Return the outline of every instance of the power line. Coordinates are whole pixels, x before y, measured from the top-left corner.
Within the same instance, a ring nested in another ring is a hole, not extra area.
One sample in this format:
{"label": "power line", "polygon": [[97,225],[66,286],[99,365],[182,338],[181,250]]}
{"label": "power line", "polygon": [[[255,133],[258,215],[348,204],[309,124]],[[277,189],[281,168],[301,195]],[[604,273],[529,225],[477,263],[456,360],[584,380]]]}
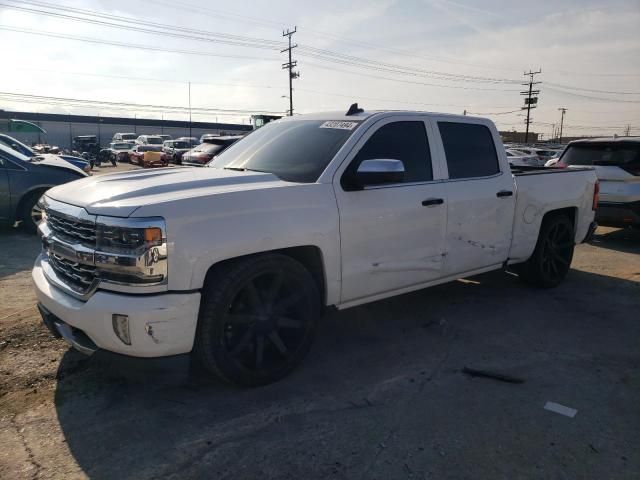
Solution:
{"label": "power line", "polygon": [[390,81],[408,84],[431,86],[435,87],[456,89],[480,91],[489,91],[512,92],[520,91],[515,89],[491,88],[454,85],[450,85],[436,84],[418,81],[408,80],[398,78],[394,78],[361,72],[356,72],[339,68],[322,65],[312,62],[305,61],[305,65],[310,65],[319,68],[344,73]]}
{"label": "power line", "polygon": [[582,91],[597,93],[615,94],[622,95],[640,95],[640,92],[628,92],[612,91],[604,90],[590,89],[570,86],[549,82],[545,82],[546,85],[553,86],[560,88],[571,90],[575,90]]}
{"label": "power line", "polygon": [[47,31],[23,29],[5,26],[0,24],[0,30],[4,30],[48,37],[66,39],[85,42],[89,43],[109,45],[127,48],[141,49],[143,50],[185,54],[212,57],[236,59],[265,60],[264,61],[278,60],[276,58],[243,56],[222,54],[217,54],[208,52],[187,50],[170,49],[146,45],[142,45],[123,42],[118,42],[85,37],[61,34]]}
{"label": "power line", "polygon": [[607,102],[618,103],[640,103],[640,100],[627,100],[607,98],[593,96],[565,91],[549,85],[548,90],[550,91],[564,95],[601,101]]}
{"label": "power line", "polygon": [[[75,21],[157,35],[163,35],[191,40],[213,42],[246,47],[274,49],[278,44],[272,41],[250,37],[222,34],[151,22],[144,22],[124,17],[87,10],[49,4],[45,2],[25,1],[21,3],[60,10],[79,12],[83,15],[97,17],[101,20],[75,16],[61,13],[3,4],[9,8],[26,11],[31,13],[59,17]],[[307,56],[323,61],[344,64],[356,67],[406,75],[419,76],[455,81],[490,83],[516,83],[516,80],[456,74],[447,72],[427,70],[382,62],[340,53],[301,44],[300,55]],[[133,24],[135,27],[105,21],[104,18],[124,23]],[[162,30],[151,30],[149,26],[160,28]],[[178,30],[180,33],[172,33]]]}
{"label": "power line", "polygon": [[[212,42],[238,46],[276,50],[281,46],[282,42],[259,38],[211,32],[155,22],[138,20],[132,18],[72,7],[28,0],[4,0],[6,1],[51,9],[54,11],[42,10],[14,5],[0,4],[8,8],[28,12],[34,14],[56,17],[68,20],[145,33],[155,34],[195,40]],[[85,17],[74,16],[69,13],[79,13]],[[153,30],[148,27],[154,27],[162,30]],[[70,12],[65,15],[59,11]],[[113,23],[114,20],[121,23]]]}

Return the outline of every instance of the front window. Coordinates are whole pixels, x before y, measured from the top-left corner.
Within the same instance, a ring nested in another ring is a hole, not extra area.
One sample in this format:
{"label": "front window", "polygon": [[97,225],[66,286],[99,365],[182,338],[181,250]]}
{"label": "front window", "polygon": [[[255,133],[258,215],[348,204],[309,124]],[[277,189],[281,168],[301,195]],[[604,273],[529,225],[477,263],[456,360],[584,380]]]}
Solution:
{"label": "front window", "polygon": [[300,120],[269,123],[240,140],[226,150],[208,164],[209,167],[259,171],[273,174],[285,181],[308,183],[315,182],[341,147],[353,132],[359,123],[354,121],[345,122],[314,120]]}
{"label": "front window", "polygon": [[[172,146],[175,148],[180,149],[190,148],[190,144],[188,142],[182,141],[174,141]],[[168,146],[171,146],[169,143]]]}
{"label": "front window", "polygon": [[137,137],[137,135],[135,134],[122,134],[121,137],[122,140],[135,140]]}
{"label": "front window", "polygon": [[147,137],[147,143],[153,145],[162,145],[163,141],[163,139],[159,137]]}

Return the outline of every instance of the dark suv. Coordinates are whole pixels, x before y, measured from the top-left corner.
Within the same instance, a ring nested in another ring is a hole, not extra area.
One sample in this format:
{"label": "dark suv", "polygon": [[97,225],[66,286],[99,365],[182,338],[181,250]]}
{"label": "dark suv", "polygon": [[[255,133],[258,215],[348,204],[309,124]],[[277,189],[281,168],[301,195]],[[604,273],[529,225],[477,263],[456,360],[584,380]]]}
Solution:
{"label": "dark suv", "polygon": [[62,159],[52,155],[28,157],[12,149],[0,144],[0,223],[12,224],[20,220],[27,231],[35,233],[42,214],[37,203],[42,194],[51,187],[86,177],[86,173]]}

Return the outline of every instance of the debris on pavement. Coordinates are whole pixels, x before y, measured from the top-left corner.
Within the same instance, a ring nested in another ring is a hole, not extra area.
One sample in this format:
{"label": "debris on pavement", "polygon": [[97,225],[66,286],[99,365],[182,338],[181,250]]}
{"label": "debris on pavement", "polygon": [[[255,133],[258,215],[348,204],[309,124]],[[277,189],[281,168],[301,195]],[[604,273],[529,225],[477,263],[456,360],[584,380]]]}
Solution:
{"label": "debris on pavement", "polygon": [[482,377],[489,378],[509,383],[515,383],[517,384],[524,383],[525,380],[520,378],[508,375],[492,372],[484,370],[480,370],[466,367],[464,367],[462,372],[472,376],[473,377]]}
{"label": "debris on pavement", "polygon": [[553,402],[548,401],[545,405],[543,409],[560,414],[572,418],[577,414],[578,410]]}

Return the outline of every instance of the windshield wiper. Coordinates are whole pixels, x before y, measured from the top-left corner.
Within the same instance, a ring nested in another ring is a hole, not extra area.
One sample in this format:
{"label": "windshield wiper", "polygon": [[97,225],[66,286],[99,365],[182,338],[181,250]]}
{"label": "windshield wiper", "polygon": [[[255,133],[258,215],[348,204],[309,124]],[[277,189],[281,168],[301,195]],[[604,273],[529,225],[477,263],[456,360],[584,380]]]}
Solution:
{"label": "windshield wiper", "polygon": [[259,170],[252,169],[244,167],[224,167],[222,168],[226,170],[241,171],[249,171],[263,173],[271,173]]}

